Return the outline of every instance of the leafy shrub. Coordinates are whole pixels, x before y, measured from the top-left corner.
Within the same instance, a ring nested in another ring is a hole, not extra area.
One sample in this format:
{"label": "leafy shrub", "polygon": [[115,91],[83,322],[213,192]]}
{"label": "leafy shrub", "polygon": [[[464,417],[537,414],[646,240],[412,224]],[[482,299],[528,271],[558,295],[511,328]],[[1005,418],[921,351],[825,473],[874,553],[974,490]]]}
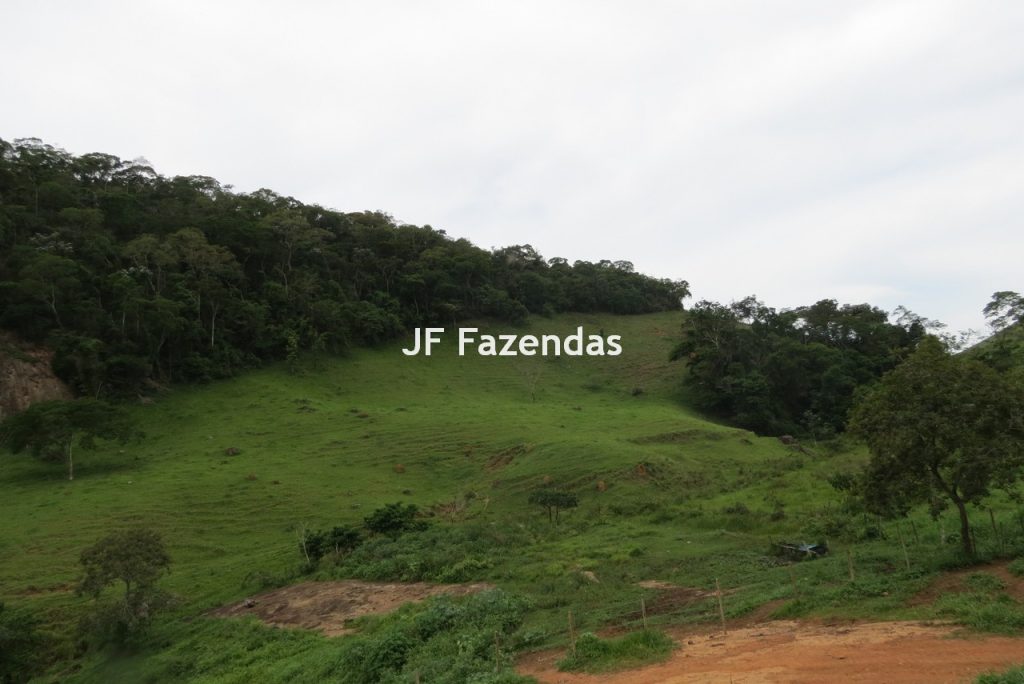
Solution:
{"label": "leafy shrub", "polygon": [[415,504],[391,503],[374,511],[363,520],[368,530],[376,534],[395,536],[408,531],[421,531],[427,528],[426,522],[417,519],[419,509]]}
{"label": "leafy shrub", "polygon": [[[448,525],[434,525],[418,534],[407,534],[395,537],[381,535],[367,539],[338,562],[333,572],[340,576],[379,581],[414,581],[457,582],[485,579],[487,570],[496,564],[497,559],[516,546],[527,543],[525,536],[514,536],[487,525],[463,524],[458,526]],[[516,535],[527,535],[526,531],[515,531]]]}
{"label": "leafy shrub", "polygon": [[23,611],[16,612],[6,608],[5,604],[0,601],[0,683],[28,681],[38,665],[38,657],[42,649],[42,638],[37,630],[38,622],[32,615]]}
{"label": "leafy shrub", "polygon": [[383,619],[366,633],[347,640],[345,654],[337,665],[335,675],[341,675],[341,681],[356,684],[383,682],[397,684],[412,681],[415,673],[424,681],[440,684],[463,684],[471,681],[480,684],[517,684],[530,681],[512,672],[512,648],[517,642],[511,635],[521,626],[529,605],[525,599],[496,589],[461,599],[439,597],[419,606],[409,607]]}
{"label": "leafy shrub", "polygon": [[300,543],[300,550],[313,562],[317,561],[329,553],[340,554],[349,552],[361,543],[362,535],[358,529],[350,526],[335,526],[329,530],[317,531],[306,531]]}
{"label": "leafy shrub", "polygon": [[1024,558],[1018,558],[1008,564],[1007,569],[1010,573],[1016,577],[1024,577]]}

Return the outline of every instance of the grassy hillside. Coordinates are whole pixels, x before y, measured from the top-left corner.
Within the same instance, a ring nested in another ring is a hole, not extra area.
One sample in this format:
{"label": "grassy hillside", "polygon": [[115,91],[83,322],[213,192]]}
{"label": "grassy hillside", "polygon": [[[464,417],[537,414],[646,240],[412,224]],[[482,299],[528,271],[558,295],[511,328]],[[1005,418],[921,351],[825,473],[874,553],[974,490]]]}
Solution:
{"label": "grassy hillside", "polygon": [[[623,336],[624,354],[616,358],[459,358],[452,338],[428,358],[403,356],[399,344],[315,363],[309,358],[297,375],[278,365],[212,385],[166,391],[151,405],[133,407],[147,436],[140,444],[81,454],[75,482],[65,482],[60,468],[5,454],[0,462],[4,527],[0,535],[0,599],[12,606],[32,606],[69,629],[87,602],[72,595],[80,550],[113,528],[143,524],[163,532],[175,564],[164,585],[184,600],[173,618],[157,624],[149,641],[134,655],[86,654],[77,667],[56,676],[84,681],[170,681],[323,680],[339,668],[337,640],[201,616],[208,609],[282,583],[298,581],[297,529],[358,522],[378,505],[403,500],[435,513],[430,531],[376,546],[336,567],[324,563],[312,576],[407,580],[484,580],[528,602],[526,621],[507,650],[566,643],[566,610],[573,609],[579,630],[639,624],[639,598],[647,598],[653,624],[716,620],[717,605],[707,592],[721,581],[728,617],[739,617],[769,603],[763,615],[814,613],[853,616],[942,615],[994,630],[1024,627],[1024,611],[1014,602],[978,618],[977,611],[998,601],[954,597],[941,605],[907,603],[940,568],[955,565],[956,544],[938,544],[939,530],[954,531],[952,516],[940,526],[921,512],[900,530],[909,546],[905,559],[894,525],[845,511],[826,478],[855,470],[864,452],[842,445],[790,445],[703,420],[686,409],[680,389],[683,367],[665,361],[677,335],[680,313],[631,317],[571,316],[535,320],[519,332],[570,334],[577,324]],[[556,526],[526,500],[529,492],[547,482],[575,491],[581,503]],[[831,542],[835,552],[826,559],[789,566],[767,554],[772,538]],[[995,505],[1002,538],[998,543],[980,512],[974,513],[979,543],[985,553],[1012,552],[1018,511],[1006,501]],[[637,586],[647,579],[687,588],[668,592]],[[852,553],[858,578],[849,582],[847,550]]]}

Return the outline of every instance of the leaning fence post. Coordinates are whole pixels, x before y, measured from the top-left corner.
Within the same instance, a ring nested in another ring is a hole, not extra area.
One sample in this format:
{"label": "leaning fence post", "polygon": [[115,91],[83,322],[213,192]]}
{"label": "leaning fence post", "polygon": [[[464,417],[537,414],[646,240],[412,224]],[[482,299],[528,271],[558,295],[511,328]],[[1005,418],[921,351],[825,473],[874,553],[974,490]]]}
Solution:
{"label": "leaning fence post", "polygon": [[993,509],[989,507],[990,518],[993,530],[997,543],[998,552],[1002,552],[1002,546],[1003,548],[1002,540],[995,518]]}

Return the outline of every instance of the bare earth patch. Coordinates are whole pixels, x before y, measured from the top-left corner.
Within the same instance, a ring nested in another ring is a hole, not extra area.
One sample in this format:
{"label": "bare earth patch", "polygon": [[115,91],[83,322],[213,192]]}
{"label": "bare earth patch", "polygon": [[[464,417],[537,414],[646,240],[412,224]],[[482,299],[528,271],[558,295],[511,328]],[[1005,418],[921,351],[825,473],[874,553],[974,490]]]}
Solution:
{"label": "bare earth patch", "polygon": [[680,684],[685,682],[749,684],[759,683],[884,682],[891,684],[969,682],[980,673],[1020,664],[1024,659],[1024,639],[989,636],[954,638],[954,626],[904,622],[860,623],[829,625],[787,621],[778,621],[730,630],[727,636],[678,631],[669,633],[681,646],[668,661],[638,669],[599,675],[557,672],[556,664],[565,654],[558,650],[527,655],[517,667],[520,673],[534,676],[539,682],[551,684]]}
{"label": "bare earth patch", "polygon": [[918,594],[911,599],[909,604],[913,606],[930,604],[942,596],[954,593],[965,593],[970,591],[967,581],[968,577],[975,574],[985,574],[992,575],[1002,581],[1005,593],[1018,601],[1024,601],[1024,577],[1016,577],[1007,570],[1008,561],[981,565],[944,573]]}
{"label": "bare earth patch", "polygon": [[306,582],[255,595],[241,602],[216,609],[209,614],[218,617],[232,617],[249,616],[255,617],[272,626],[316,630],[328,636],[337,636],[353,632],[347,623],[361,616],[388,613],[407,603],[419,602],[433,596],[444,595],[466,595],[492,588],[486,583],[444,585],[423,583],[378,583],[353,580]]}

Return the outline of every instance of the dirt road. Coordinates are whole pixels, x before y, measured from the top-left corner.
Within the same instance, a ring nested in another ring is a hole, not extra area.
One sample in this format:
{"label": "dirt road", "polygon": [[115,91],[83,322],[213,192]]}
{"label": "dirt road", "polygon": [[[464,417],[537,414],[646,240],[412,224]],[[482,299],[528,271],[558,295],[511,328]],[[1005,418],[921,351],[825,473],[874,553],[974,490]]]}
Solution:
{"label": "dirt road", "polygon": [[979,673],[1024,664],[1024,639],[989,636],[954,637],[955,627],[907,622],[860,623],[836,625],[778,621],[732,630],[727,636],[669,633],[682,645],[667,662],[632,670],[601,675],[588,675],[557,672],[556,663],[563,655],[562,651],[533,654],[520,662],[519,671],[547,684],[652,684],[711,683],[736,684],[853,682],[897,684],[955,682],[972,682]]}

